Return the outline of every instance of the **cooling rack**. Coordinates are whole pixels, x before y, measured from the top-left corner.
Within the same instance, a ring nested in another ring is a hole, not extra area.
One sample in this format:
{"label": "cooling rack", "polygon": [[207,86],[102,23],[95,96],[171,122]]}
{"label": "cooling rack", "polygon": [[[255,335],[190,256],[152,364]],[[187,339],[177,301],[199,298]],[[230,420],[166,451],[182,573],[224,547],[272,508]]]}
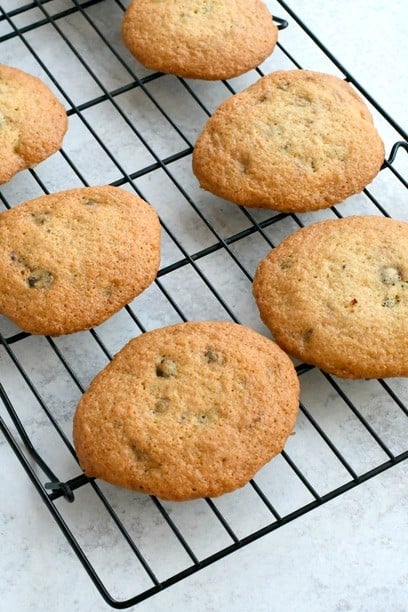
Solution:
{"label": "cooling rack", "polygon": [[[339,217],[355,213],[403,217],[402,202],[406,200],[406,169],[407,135],[322,44],[284,1],[269,4],[281,33],[277,50],[260,68],[232,81],[211,83],[190,81],[142,69],[121,45],[119,31],[125,5],[118,0],[46,0],[23,3],[9,0],[0,6],[0,60],[42,77],[66,104],[70,125],[63,150],[33,170],[22,172],[0,190],[0,211],[42,194],[79,186],[109,183],[133,191],[150,201],[159,212],[163,230],[162,265],[156,282],[134,302],[95,330],[60,338],[34,337],[22,332],[0,316],[0,428],[36,490],[106,602],[117,608],[125,608],[140,602],[408,458],[408,386],[405,380],[352,381],[337,379],[301,362],[295,364],[302,383],[301,409],[295,432],[279,457],[263,468],[245,488],[223,497],[180,504],[167,503],[84,477],[77,464],[71,438],[72,416],[78,399],[92,378],[129,339],[149,329],[181,321],[196,319],[223,319],[242,322],[266,334],[251,296],[251,281],[257,263],[279,241],[294,230],[319,219]],[[199,190],[191,171],[191,155],[194,142],[206,120],[220,102],[266,73],[281,68],[316,68],[321,69],[344,77],[365,97],[386,145],[387,157],[377,178],[364,192],[327,211],[303,215],[285,214],[235,207]],[[300,64],[291,47],[292,34],[303,41],[307,63]]]}

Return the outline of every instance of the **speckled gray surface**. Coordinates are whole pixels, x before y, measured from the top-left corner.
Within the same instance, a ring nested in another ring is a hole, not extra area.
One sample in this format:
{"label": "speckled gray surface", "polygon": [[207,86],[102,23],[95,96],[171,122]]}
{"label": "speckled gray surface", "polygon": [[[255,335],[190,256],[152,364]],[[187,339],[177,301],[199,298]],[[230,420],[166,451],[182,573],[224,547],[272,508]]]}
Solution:
{"label": "speckled gray surface", "polygon": [[[269,611],[333,611],[402,612],[408,610],[408,473],[406,463],[393,468],[139,605],[137,610]],[[26,478],[12,452],[0,434],[0,532],[2,544],[0,559],[0,611],[52,610],[95,611],[107,608]],[[147,92],[160,103],[175,124],[171,126],[144,92],[135,88],[115,96],[115,106],[105,101],[84,111],[85,123],[73,115],[63,148],[88,183],[107,183],[121,178],[123,172],[133,172],[189,148],[206,120],[206,114],[176,77],[167,76],[147,83]],[[381,0],[332,2],[293,0],[290,5],[399,124],[406,125],[408,90],[403,59],[408,56],[406,29],[408,6],[403,0],[388,4]],[[251,222],[239,209],[200,190],[191,172],[191,159],[189,155],[169,164],[170,175],[160,169],[136,179],[135,184],[158,211],[169,232],[163,232],[162,268],[215,243],[217,239],[200,216],[201,212],[223,238],[250,227]],[[257,233],[231,245],[231,253],[221,250],[161,278],[161,286],[189,318],[235,318],[265,333],[250,293],[249,277],[271,246]],[[56,22],[87,62],[96,77],[92,78],[50,24],[26,33],[27,39],[67,93],[67,108],[131,83],[131,77],[82,16],[74,14]],[[89,331],[53,340],[78,379],[76,385],[46,339],[29,337],[13,345],[13,349],[64,433],[71,438],[72,415],[81,391],[108,360]],[[58,502],[58,506],[114,596],[124,600],[152,584],[126,546],[95,495],[86,488],[79,491],[74,505]],[[313,370],[301,376],[302,402],[358,474],[385,462],[387,455],[368,433],[333,386],[320,372]],[[103,484],[102,489],[161,581],[189,566],[190,560],[149,498]],[[23,419],[36,445],[62,479],[79,473],[73,457],[60,441],[4,349],[0,348],[0,377],[14,405],[22,408]],[[335,381],[395,455],[406,449],[408,421],[378,381]],[[351,477],[302,413],[286,450],[321,496],[346,482]],[[232,542],[204,500],[186,504],[163,504],[200,560]],[[258,473],[256,481],[283,516],[314,499],[281,456]],[[249,485],[240,491],[216,500],[216,504],[239,538],[244,537],[274,519]],[[141,324],[148,329],[180,321],[180,316],[156,283],[130,305]],[[122,10],[116,0],[105,0],[86,11],[138,76],[148,75],[125,51],[118,35]],[[281,41],[305,68],[338,72],[293,23],[281,35]],[[408,221],[407,195],[390,172],[381,172],[369,189],[392,216]],[[81,186],[81,179],[59,153],[36,168],[37,175],[49,191]],[[140,331],[126,311],[122,311],[97,329],[98,336],[112,355]],[[0,59],[49,80],[19,39],[12,38],[0,44]],[[0,190],[11,206],[43,192],[30,173],[22,172]],[[192,90],[211,112],[229,93],[222,83],[188,82]],[[379,213],[370,199],[360,193],[339,206],[341,214]],[[297,227],[290,217],[266,228],[265,235],[274,245]],[[279,49],[263,65],[264,72],[293,66]],[[373,113],[388,150],[397,136],[377,113]],[[15,25],[23,26],[43,17],[39,7],[15,17]],[[408,404],[408,381],[391,380],[388,386]],[[71,0],[52,0],[43,6],[52,15],[72,6]],[[239,91],[258,77],[253,71],[230,82]],[[301,215],[303,223],[333,217],[332,211]],[[18,330],[0,315],[0,331],[8,336]],[[1,7],[7,10],[24,5],[22,0],[2,0]],[[406,174],[407,156],[401,152],[394,166]],[[203,274],[225,298],[222,306],[204,280]],[[268,5],[278,16],[286,16],[284,10],[271,0]],[[265,211],[250,211],[258,222],[271,215]],[[122,114],[141,132],[137,140]],[[11,28],[0,21],[0,36]],[[173,178],[183,186],[181,193]]]}

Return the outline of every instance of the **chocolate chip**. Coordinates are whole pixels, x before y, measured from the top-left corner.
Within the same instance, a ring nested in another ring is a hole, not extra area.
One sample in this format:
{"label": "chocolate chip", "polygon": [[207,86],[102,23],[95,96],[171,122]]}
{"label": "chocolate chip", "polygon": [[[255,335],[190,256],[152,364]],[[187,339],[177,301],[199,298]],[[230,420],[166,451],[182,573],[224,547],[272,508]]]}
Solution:
{"label": "chocolate chip", "polygon": [[175,362],[169,358],[163,357],[160,361],[156,366],[156,375],[159,377],[169,378],[175,376],[177,373],[177,366]]}
{"label": "chocolate chip", "polygon": [[305,342],[309,342],[310,341],[312,336],[314,332],[315,331],[311,328],[310,328],[306,330],[303,335],[303,338]]}
{"label": "chocolate chip", "polygon": [[105,297],[109,297],[113,294],[114,288],[113,286],[110,286],[103,289],[102,292]]}
{"label": "chocolate chip", "polygon": [[51,215],[49,212],[45,212],[41,213],[32,213],[31,216],[33,222],[37,225],[41,226],[45,224],[50,219]]}
{"label": "chocolate chip", "polygon": [[133,454],[136,461],[143,461],[145,460],[147,456],[146,452],[139,448],[138,444],[136,442],[132,441],[131,441],[129,445],[130,448]]}
{"label": "chocolate chip", "polygon": [[218,408],[215,406],[213,406],[202,412],[197,413],[194,415],[199,424],[208,425],[218,420],[220,416]]}
{"label": "chocolate chip", "polygon": [[156,403],[154,408],[153,410],[153,414],[157,414],[161,415],[167,412],[168,407],[170,400],[167,398],[160,398]]}
{"label": "chocolate chip", "polygon": [[395,297],[386,297],[382,302],[382,306],[388,308],[393,308],[400,302],[400,298],[397,294]]}
{"label": "chocolate chip", "polygon": [[400,281],[401,281],[402,277],[400,270],[397,268],[392,266],[388,266],[381,269],[381,281],[386,285],[394,285]]}
{"label": "chocolate chip", "polygon": [[10,254],[10,259],[16,264],[23,267],[27,268],[29,266],[28,265],[25,259],[20,255],[14,251],[13,250]]}
{"label": "chocolate chip", "polygon": [[312,100],[308,97],[304,95],[300,95],[295,98],[295,105],[301,107],[310,106],[312,102]]}
{"label": "chocolate chip", "polygon": [[[196,15],[200,13],[202,14],[206,14],[208,12],[212,10],[212,2],[210,1],[204,1],[199,8],[197,8],[193,11]],[[186,14],[184,13],[180,16],[184,16]]]}
{"label": "chocolate chip", "polygon": [[54,280],[53,274],[47,270],[41,269],[36,269],[31,272],[29,278],[28,276],[27,282],[30,288],[42,288],[49,289],[51,286]]}
{"label": "chocolate chip", "polygon": [[288,255],[280,264],[280,268],[283,270],[288,269],[292,267],[293,263],[292,255]]}
{"label": "chocolate chip", "polygon": [[83,203],[85,204],[83,205],[88,206],[96,206],[96,203],[93,201],[87,201]]}
{"label": "chocolate chip", "polygon": [[148,452],[144,450],[138,445],[137,441],[131,440],[128,442],[131,455],[135,462],[139,463],[139,468],[146,471],[160,467],[160,463]]}
{"label": "chocolate chip", "polygon": [[204,356],[207,363],[218,363],[223,364],[224,360],[223,356],[218,353],[214,350],[214,349],[210,348],[205,351]]}
{"label": "chocolate chip", "polygon": [[241,157],[238,161],[239,171],[244,174],[246,174],[248,169],[248,163],[249,163],[247,158]]}

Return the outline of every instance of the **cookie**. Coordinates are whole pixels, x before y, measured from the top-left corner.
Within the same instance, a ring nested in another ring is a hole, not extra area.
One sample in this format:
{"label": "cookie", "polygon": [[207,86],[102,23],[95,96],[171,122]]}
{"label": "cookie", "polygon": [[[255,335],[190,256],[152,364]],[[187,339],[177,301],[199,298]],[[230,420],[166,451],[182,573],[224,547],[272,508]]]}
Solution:
{"label": "cookie", "polygon": [[193,170],[202,187],[216,195],[240,205],[269,208],[285,212],[303,212],[326,208],[360,191],[376,176],[384,160],[384,146],[373,124],[372,118],[364,102],[346,82],[330,75],[303,70],[291,70],[272,73],[222,104],[208,121],[197,141],[193,155]]}
{"label": "cookie", "polygon": [[113,484],[176,501],[220,495],[245,485],[264,464],[281,451],[288,436],[292,431],[298,410],[299,384],[293,364],[276,344],[250,329],[230,322],[189,322],[151,331],[131,341],[94,380],[77,407],[74,419],[74,441],[80,464],[88,476],[101,478]]}
{"label": "cookie", "polygon": [[122,26],[122,34],[125,45],[140,63],[147,68],[188,78],[213,80],[232,78],[254,68],[266,59],[273,51],[277,38],[277,29],[265,4],[259,0],[186,0],[182,2],[178,0],[133,0],[125,14]]}
{"label": "cookie", "polygon": [[51,91],[41,80],[18,69],[0,64],[0,184],[9,181],[17,172],[34,166],[60,149],[67,127],[67,116],[64,108]]}
{"label": "cookie", "polygon": [[0,214],[0,312],[7,316],[25,331],[35,334],[60,335],[87,329],[101,323],[143,291],[154,279],[158,270],[160,253],[160,224],[155,210],[138,197],[118,188],[106,186],[70,190],[34,199]]}
{"label": "cookie", "polygon": [[277,343],[286,351],[306,362],[316,365],[327,372],[346,378],[371,378],[408,376],[408,224],[387,218],[374,216],[356,217],[319,222],[298,231],[286,238],[259,264],[254,281],[253,289],[262,319],[271,331]]}

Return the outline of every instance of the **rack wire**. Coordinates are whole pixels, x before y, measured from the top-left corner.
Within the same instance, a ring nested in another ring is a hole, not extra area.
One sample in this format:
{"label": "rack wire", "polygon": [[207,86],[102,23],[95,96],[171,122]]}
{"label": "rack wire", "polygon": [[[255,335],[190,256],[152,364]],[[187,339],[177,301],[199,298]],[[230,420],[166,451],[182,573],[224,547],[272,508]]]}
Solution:
{"label": "rack wire", "polygon": [[[290,40],[283,31],[273,56],[260,68],[232,81],[206,83],[190,81],[142,69],[122,46],[118,36],[125,6],[120,0],[42,0],[15,4],[9,0],[7,9],[0,7],[0,56],[4,61],[40,75],[66,104],[71,126],[61,151],[35,169],[21,173],[0,190],[0,210],[32,197],[72,187],[108,182],[135,192],[157,206],[163,230],[163,262],[155,284],[100,328],[62,338],[32,337],[0,316],[0,428],[39,495],[106,602],[119,609],[134,605],[269,533],[408,458],[408,386],[404,380],[342,381],[302,362],[296,365],[302,388],[301,410],[295,433],[280,456],[263,468],[245,488],[220,498],[175,505],[95,481],[80,473],[71,439],[72,415],[79,397],[93,377],[130,338],[149,329],[190,319],[225,319],[245,323],[265,333],[249,293],[256,263],[289,232],[322,218],[340,217],[354,212],[402,217],[398,202],[407,197],[403,158],[408,150],[407,134],[348,72],[283,0],[275,3],[279,30],[296,30],[331,72],[341,75],[366,97],[390,152],[378,177],[364,193],[324,212],[301,215],[249,210],[224,203],[197,189],[190,168],[194,139],[219,102],[272,69],[302,67],[291,52]],[[115,577],[113,560],[129,560],[127,572]]]}

